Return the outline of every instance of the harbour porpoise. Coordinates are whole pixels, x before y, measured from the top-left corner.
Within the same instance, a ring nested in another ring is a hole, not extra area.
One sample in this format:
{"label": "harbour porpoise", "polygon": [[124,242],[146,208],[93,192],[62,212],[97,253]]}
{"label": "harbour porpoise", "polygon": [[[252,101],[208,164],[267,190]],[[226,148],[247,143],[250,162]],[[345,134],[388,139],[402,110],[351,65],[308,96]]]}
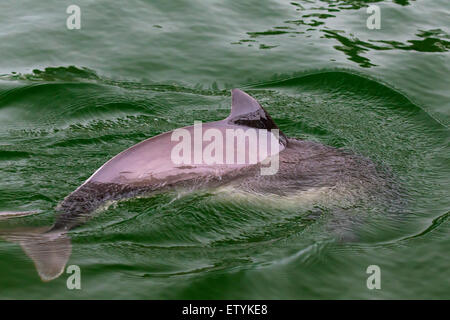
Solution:
{"label": "harbour porpoise", "polygon": [[[201,188],[212,188],[231,186],[242,193],[275,195],[281,199],[294,196],[313,189],[344,187],[349,190],[362,188],[368,190],[377,184],[378,174],[374,163],[368,159],[353,153],[318,143],[286,137],[263,107],[253,97],[238,89],[233,89],[231,112],[227,119],[182,128],[163,133],[139,143],[120,153],[108,161],[80,186],[63,200],[57,207],[59,214],[53,226],[46,228],[5,231],[0,231],[1,235],[7,240],[19,243],[25,252],[33,261],[42,280],[47,281],[57,278],[63,271],[71,253],[71,243],[67,231],[85,222],[91,217],[93,212],[111,202],[134,197],[172,190],[195,190]],[[227,144],[226,138],[229,131],[234,142],[240,140],[243,144]],[[275,161],[276,165],[270,173],[263,174]],[[14,216],[14,212],[7,212],[2,216],[9,217]],[[20,211],[17,216],[27,215]],[[224,141],[219,141],[219,137],[224,137]]]}

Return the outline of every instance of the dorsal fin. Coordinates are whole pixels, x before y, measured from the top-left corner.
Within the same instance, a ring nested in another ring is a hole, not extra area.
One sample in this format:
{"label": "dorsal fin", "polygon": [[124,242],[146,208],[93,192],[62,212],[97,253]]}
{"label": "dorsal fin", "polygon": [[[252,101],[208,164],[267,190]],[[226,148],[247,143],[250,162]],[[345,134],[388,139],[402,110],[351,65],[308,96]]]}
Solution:
{"label": "dorsal fin", "polygon": [[232,99],[231,113],[227,119],[229,124],[241,125],[254,128],[263,129],[270,131],[273,129],[279,129],[280,143],[286,146],[287,144],[287,138],[274,122],[270,116],[258,102],[258,101],[246,93],[238,89],[231,89]]}
{"label": "dorsal fin", "polygon": [[256,99],[255,99],[246,93],[238,89],[231,89],[232,99],[231,112],[230,117],[232,118],[254,112],[262,108]]}

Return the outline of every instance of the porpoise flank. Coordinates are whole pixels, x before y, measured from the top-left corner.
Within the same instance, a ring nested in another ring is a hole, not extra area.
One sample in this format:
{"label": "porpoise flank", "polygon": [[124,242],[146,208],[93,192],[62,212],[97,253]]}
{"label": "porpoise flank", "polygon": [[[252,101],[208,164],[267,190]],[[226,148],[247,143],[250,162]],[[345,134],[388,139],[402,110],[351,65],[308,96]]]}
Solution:
{"label": "porpoise flank", "polygon": [[[186,188],[190,190],[228,186],[252,193],[267,193],[285,197],[313,188],[334,187],[340,185],[358,188],[362,185],[369,187],[376,180],[377,174],[374,164],[369,160],[346,151],[323,145],[319,143],[288,138],[279,129],[270,116],[256,100],[241,90],[233,89],[231,113],[226,119],[202,124],[203,130],[214,129],[216,133],[222,133],[225,137],[227,130],[243,129],[238,132],[252,128],[257,132],[269,132],[267,139],[273,138],[272,132],[277,134],[277,148],[269,144],[266,159],[261,158],[255,163],[202,163],[179,164],[173,162],[173,150],[179,142],[173,139],[173,131],[163,133],[139,143],[120,153],[105,163],[88,179],[58,205],[57,210],[60,214],[53,226],[44,230],[22,230],[18,232],[0,232],[5,239],[19,243],[27,255],[33,260],[42,280],[47,281],[57,278],[63,271],[70,256],[71,246],[67,231],[87,221],[94,211],[108,202],[180,188]],[[269,175],[262,175],[261,170],[267,158],[278,156],[278,167],[276,173]],[[195,126],[184,127],[185,132],[195,134]],[[243,152],[247,159],[251,153],[248,149],[240,150],[235,149],[236,153]],[[207,148],[208,142],[202,141],[199,149],[203,152]],[[256,134],[258,144],[267,137]],[[198,148],[193,140],[191,144],[193,149]],[[14,214],[9,212],[8,217]]]}

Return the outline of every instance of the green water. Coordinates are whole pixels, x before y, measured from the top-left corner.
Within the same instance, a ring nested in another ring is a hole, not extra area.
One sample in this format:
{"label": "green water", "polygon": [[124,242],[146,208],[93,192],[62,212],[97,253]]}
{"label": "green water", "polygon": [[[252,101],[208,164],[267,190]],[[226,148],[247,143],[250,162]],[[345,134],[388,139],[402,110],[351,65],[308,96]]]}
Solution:
{"label": "green water", "polygon": [[[393,202],[345,204],[338,210],[321,203],[286,208],[219,196],[204,191],[181,196],[170,194],[132,200],[114,205],[71,233],[73,248],[69,264],[81,266],[83,289],[70,291],[66,288],[67,273],[52,282],[42,283],[31,261],[17,244],[0,240],[0,298],[140,298],[161,299],[270,298],[274,299],[333,298],[450,298],[450,281],[448,275],[450,245],[449,202],[450,45],[448,1],[187,1],[55,1],[1,1],[0,20],[0,211],[40,210],[33,216],[0,222],[0,228],[50,225],[55,217],[54,207],[113,155],[146,138],[199,120],[212,121],[227,117],[230,104],[229,88],[240,87],[257,98],[287,135],[348,149],[367,157],[391,172],[398,186]],[[81,7],[81,30],[66,29],[66,7],[72,3]],[[381,30],[368,30],[366,7],[372,2],[381,8]],[[367,266],[378,265],[381,269],[381,290],[367,290]]]}

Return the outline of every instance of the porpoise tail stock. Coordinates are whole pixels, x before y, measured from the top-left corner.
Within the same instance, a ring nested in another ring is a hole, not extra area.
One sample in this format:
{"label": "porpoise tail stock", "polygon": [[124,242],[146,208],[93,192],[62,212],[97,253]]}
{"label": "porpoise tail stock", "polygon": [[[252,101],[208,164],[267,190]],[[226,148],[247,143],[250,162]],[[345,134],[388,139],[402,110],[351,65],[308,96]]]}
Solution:
{"label": "porpoise tail stock", "polygon": [[[278,198],[291,197],[315,189],[334,188],[345,185],[348,190],[366,188],[376,185],[377,175],[375,166],[370,160],[352,153],[313,142],[289,138],[281,131],[263,107],[253,98],[241,90],[233,89],[230,115],[223,120],[205,123],[196,122],[191,126],[176,129],[153,137],[139,143],[120,153],[108,161],[80,186],[63,200],[56,208],[59,214],[53,226],[46,228],[0,231],[0,236],[9,241],[19,243],[25,252],[33,261],[42,280],[47,281],[57,278],[63,271],[71,253],[71,244],[68,231],[86,222],[97,209],[104,208],[108,203],[138,196],[144,196],[171,190],[196,190],[202,188],[230,187],[245,194],[269,194]],[[28,214],[11,212],[3,218],[18,217]]]}

